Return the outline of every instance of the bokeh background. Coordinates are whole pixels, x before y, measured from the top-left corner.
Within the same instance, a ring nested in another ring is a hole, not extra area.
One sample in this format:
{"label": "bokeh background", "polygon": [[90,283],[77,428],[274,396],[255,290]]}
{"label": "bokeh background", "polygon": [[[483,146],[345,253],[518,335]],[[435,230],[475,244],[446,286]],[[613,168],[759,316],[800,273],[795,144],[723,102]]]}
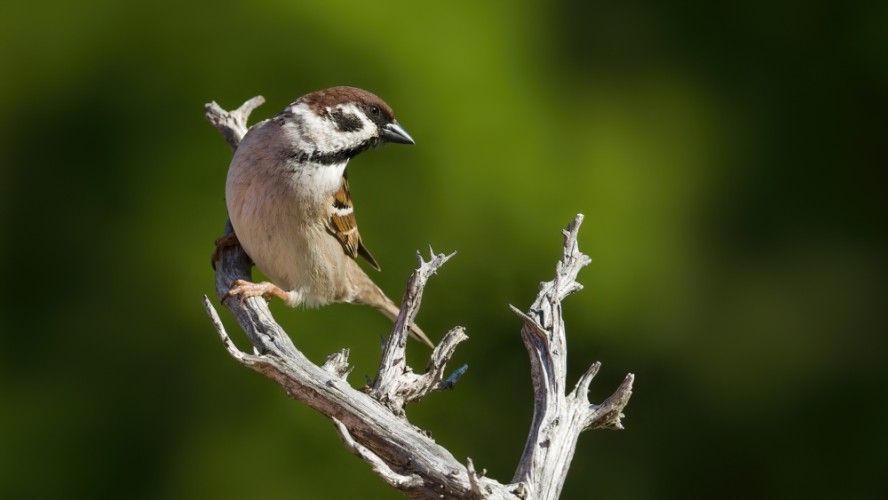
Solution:
{"label": "bokeh background", "polygon": [[[529,366],[509,304],[527,307],[539,281],[551,278],[560,249],[560,231],[577,212],[586,214],[580,245],[595,261],[579,276],[586,289],[565,302],[572,382],[595,360],[605,363],[592,388],[593,400],[602,401],[629,371],[637,375],[636,393],[627,409],[626,431],[583,434],[563,498],[877,498],[884,494],[888,449],[885,348],[888,2],[865,2],[443,2],[142,2],[49,0],[31,3],[5,2],[0,9],[0,255],[4,270],[0,316],[0,498],[398,498],[342,446],[328,421],[227,357],[199,302],[214,287],[209,255],[225,221],[224,184],[230,153],[218,133],[203,120],[203,104],[215,99],[230,110],[257,93],[267,97],[254,119],[267,118],[304,93],[340,83],[364,87],[385,98],[418,143],[415,147],[388,146],[357,158],[349,170],[363,236],[385,270],[375,278],[394,297],[400,297],[418,248],[459,253],[429,285],[419,323],[435,338],[454,325],[465,325],[471,338],[454,357],[471,368],[453,393],[433,395],[408,409],[410,417],[462,460],[469,457],[502,482],[511,479],[532,416]],[[352,349],[354,385],[373,375],[388,322],[372,310],[346,305],[294,312],[275,302],[272,310],[314,361],[346,345]],[[412,361],[421,368],[424,347],[411,346]]]}

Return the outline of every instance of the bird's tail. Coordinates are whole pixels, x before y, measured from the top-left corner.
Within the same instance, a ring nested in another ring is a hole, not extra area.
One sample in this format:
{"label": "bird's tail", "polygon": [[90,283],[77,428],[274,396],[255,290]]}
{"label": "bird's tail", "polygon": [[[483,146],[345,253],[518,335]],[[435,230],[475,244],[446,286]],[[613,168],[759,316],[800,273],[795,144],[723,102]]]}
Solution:
{"label": "bird's tail", "polygon": [[[390,299],[376,286],[372,284],[372,290],[367,290],[358,297],[354,302],[369,305],[376,309],[391,320],[396,321],[399,314],[399,307]],[[420,341],[432,348],[436,346],[416,324],[409,324],[408,334],[415,339]]]}

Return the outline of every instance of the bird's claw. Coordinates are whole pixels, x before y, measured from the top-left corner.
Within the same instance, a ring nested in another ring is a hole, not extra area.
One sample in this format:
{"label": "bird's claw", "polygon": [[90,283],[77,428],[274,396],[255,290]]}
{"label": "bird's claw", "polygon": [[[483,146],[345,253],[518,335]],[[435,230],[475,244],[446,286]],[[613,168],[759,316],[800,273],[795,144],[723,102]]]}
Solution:
{"label": "bird's claw", "polygon": [[214,270],[216,269],[216,264],[221,258],[222,251],[226,248],[233,246],[239,245],[239,241],[235,233],[233,231],[225,234],[214,241],[216,247],[211,257],[211,265]]}
{"label": "bird's claw", "polygon": [[240,300],[243,301],[250,297],[261,296],[270,302],[272,296],[276,296],[286,301],[287,299],[287,293],[277,286],[269,282],[254,283],[243,280],[236,280],[232,285],[227,294],[228,297],[240,296]]}

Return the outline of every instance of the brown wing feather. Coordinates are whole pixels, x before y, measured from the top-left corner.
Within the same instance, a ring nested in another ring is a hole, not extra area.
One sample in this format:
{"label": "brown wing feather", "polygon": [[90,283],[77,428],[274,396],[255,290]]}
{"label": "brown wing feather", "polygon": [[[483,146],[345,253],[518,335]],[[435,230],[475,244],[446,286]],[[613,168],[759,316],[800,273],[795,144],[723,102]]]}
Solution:
{"label": "brown wing feather", "polygon": [[352,201],[349,190],[346,171],[344,172],[341,187],[332,197],[331,202],[333,209],[328,225],[328,230],[340,241],[346,254],[353,258],[362,257],[375,269],[380,270],[379,265],[369,251],[363,244],[358,230]]}

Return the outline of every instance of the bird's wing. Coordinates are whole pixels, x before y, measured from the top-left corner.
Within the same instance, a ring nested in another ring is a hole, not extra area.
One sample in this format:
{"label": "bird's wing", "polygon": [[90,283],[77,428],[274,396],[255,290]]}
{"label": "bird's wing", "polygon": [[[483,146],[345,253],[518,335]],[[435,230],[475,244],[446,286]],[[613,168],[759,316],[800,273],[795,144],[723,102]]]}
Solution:
{"label": "bird's wing", "polygon": [[344,171],[340,189],[332,196],[330,201],[332,209],[327,228],[341,243],[346,254],[355,259],[359,255],[365,259],[374,269],[380,270],[379,265],[366,247],[362,243],[357,227],[353,204],[348,187],[347,173]]}

